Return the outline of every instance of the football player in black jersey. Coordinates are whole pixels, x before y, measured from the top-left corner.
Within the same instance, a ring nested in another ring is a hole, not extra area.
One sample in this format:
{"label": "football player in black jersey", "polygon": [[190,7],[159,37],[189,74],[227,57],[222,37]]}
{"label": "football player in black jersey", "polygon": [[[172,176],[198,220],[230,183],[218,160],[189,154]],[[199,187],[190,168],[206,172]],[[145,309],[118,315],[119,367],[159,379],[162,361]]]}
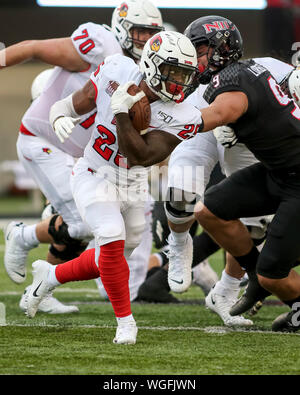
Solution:
{"label": "football player in black jersey", "polygon": [[[204,97],[211,105],[202,111],[203,123],[203,131],[208,131],[222,125],[229,125],[233,128],[240,142],[245,144],[260,162],[235,173],[217,185],[210,188],[205,194],[204,205],[200,201],[195,208],[195,216],[204,229],[226,250],[234,256],[239,263],[248,273],[250,279],[255,279],[257,272],[258,281],[261,286],[261,297],[270,292],[291,307],[291,311],[277,318],[272,325],[273,330],[295,331],[300,329],[300,323],[297,319],[300,309],[300,275],[292,268],[300,255],[300,238],[299,234],[300,222],[300,110],[294,101],[287,96],[266,69],[252,60],[238,61],[242,55],[242,38],[236,26],[226,18],[215,16],[198,18],[187,28],[185,33],[194,44],[197,50],[200,74],[199,81],[203,84],[208,84]],[[260,254],[254,245],[247,230],[237,218],[257,216],[275,214],[269,229],[265,244]]]}

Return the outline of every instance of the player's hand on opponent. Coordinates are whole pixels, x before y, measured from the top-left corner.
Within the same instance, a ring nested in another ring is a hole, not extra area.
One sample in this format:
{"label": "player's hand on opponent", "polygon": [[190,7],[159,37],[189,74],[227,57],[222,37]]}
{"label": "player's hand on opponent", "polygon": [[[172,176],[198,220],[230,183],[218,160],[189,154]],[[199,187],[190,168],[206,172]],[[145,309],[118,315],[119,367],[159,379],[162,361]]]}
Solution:
{"label": "player's hand on opponent", "polygon": [[53,128],[55,133],[59,139],[61,143],[64,143],[65,139],[67,139],[70,135],[72,133],[73,129],[80,120],[80,118],[76,118],[68,117],[63,116],[56,119],[53,123]]}
{"label": "player's hand on opponent", "polygon": [[227,126],[222,126],[215,128],[213,131],[215,137],[220,144],[227,148],[231,148],[232,147],[237,143],[238,139],[234,131],[231,127]]}
{"label": "player's hand on opponent", "polygon": [[111,98],[111,107],[112,111],[115,115],[121,113],[128,113],[128,111],[132,108],[134,104],[140,100],[141,100],[141,98],[145,96],[145,92],[141,91],[134,95],[129,94],[127,91],[131,85],[135,85],[135,81],[130,81],[125,84],[121,86],[119,86],[115,92],[113,94]]}

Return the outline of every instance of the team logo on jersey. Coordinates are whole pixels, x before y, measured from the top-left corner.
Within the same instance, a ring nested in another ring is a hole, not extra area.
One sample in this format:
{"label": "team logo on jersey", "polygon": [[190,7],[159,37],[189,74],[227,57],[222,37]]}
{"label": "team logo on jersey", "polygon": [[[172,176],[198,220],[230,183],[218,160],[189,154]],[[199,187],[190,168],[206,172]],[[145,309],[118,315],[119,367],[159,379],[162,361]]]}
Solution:
{"label": "team logo on jersey", "polygon": [[115,91],[116,91],[120,84],[118,82],[114,81],[109,81],[107,86],[105,90],[106,93],[110,96],[112,96]]}
{"label": "team logo on jersey", "polygon": [[52,151],[50,150],[52,149],[47,148],[43,148],[43,150],[42,148],[43,152],[48,154],[49,156]]}
{"label": "team logo on jersey", "polygon": [[150,42],[150,46],[151,50],[152,50],[156,52],[159,50],[162,42],[162,39],[160,35],[155,35],[151,41]]}
{"label": "team logo on jersey", "polygon": [[128,10],[128,5],[126,3],[122,3],[119,8],[119,16],[123,18],[127,16]]}
{"label": "team logo on jersey", "polygon": [[223,30],[232,30],[232,31],[236,29],[235,25],[231,25],[226,21],[213,21],[215,22],[204,24],[203,26],[205,30],[206,33],[210,33],[214,30],[218,31]]}

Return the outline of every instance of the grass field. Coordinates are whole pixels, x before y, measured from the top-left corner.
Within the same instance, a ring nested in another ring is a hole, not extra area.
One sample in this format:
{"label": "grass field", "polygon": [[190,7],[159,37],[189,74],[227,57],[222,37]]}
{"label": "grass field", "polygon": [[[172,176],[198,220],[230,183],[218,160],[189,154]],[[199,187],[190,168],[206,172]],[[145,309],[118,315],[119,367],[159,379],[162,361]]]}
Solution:
{"label": "grass field", "polygon": [[[206,310],[203,304],[203,292],[197,287],[193,285],[187,293],[178,296],[183,303],[170,305],[133,303],[132,308],[139,328],[138,341],[135,346],[119,346],[112,344],[116,326],[111,305],[100,297],[93,281],[87,282],[70,283],[56,289],[55,295],[61,302],[76,304],[80,310],[80,314],[54,315],[39,313],[31,321],[20,311],[18,304],[25,286],[31,283],[31,264],[36,258],[45,258],[47,247],[43,246],[31,251],[28,262],[28,276],[25,284],[17,285],[10,281],[3,267],[4,240],[2,230],[0,236],[0,301],[6,305],[7,326],[0,327],[0,374],[5,375],[241,375],[295,375],[300,373],[299,334],[279,334],[270,332],[271,323],[276,316],[288,309],[284,306],[268,304],[254,318],[255,326],[250,330],[235,330],[224,327],[219,317]],[[220,274],[222,267],[222,254],[212,256],[211,263]]]}

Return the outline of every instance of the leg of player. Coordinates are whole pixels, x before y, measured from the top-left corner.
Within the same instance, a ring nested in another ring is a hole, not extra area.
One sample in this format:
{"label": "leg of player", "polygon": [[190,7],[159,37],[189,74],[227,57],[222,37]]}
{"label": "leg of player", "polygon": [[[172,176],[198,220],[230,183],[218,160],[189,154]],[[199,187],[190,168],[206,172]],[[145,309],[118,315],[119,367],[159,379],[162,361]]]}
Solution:
{"label": "leg of player", "polygon": [[173,292],[181,293],[186,291],[189,287],[192,280],[191,269],[193,257],[193,243],[192,238],[189,232],[190,228],[195,220],[193,213],[189,208],[194,206],[196,199],[196,194],[190,193],[173,188],[170,189],[170,201],[166,201],[165,208],[170,230],[170,234],[168,238],[168,243],[169,247],[168,256],[169,261],[168,278],[169,286]]}
{"label": "leg of player", "polygon": [[6,271],[11,280],[19,284],[24,282],[26,278],[26,263],[28,254],[31,249],[37,247],[39,243],[36,233],[36,225],[26,226],[21,222],[12,221],[14,222],[9,223],[6,229],[5,234],[5,246],[4,263]]}
{"label": "leg of player", "polygon": [[80,281],[92,279],[99,277],[99,270],[95,262],[95,249],[91,249],[82,253],[79,257],[72,260],[56,266],[52,265],[46,261],[40,260],[36,261],[32,264],[33,270],[32,272],[33,276],[33,281],[27,294],[27,301],[26,312],[29,318],[33,318],[35,315],[41,303],[43,303],[47,297],[54,289],[56,287],[71,281]]}
{"label": "leg of player", "polygon": [[[194,236],[193,228],[197,229],[196,223],[194,223],[190,230],[191,235],[193,238],[193,250],[192,273],[192,282],[201,288],[206,296],[218,280],[218,274],[212,269],[207,260],[208,257],[219,250],[219,246],[209,237],[207,233],[203,232],[199,235]],[[167,250],[163,249],[161,252],[153,254],[150,262],[148,263],[155,261],[158,266],[152,275],[149,269],[146,279],[139,289],[139,299],[150,302],[169,303],[178,303],[178,300],[170,292],[170,287],[168,283],[168,278],[167,274],[168,270],[168,265]]]}

